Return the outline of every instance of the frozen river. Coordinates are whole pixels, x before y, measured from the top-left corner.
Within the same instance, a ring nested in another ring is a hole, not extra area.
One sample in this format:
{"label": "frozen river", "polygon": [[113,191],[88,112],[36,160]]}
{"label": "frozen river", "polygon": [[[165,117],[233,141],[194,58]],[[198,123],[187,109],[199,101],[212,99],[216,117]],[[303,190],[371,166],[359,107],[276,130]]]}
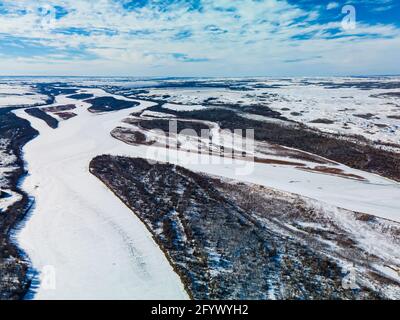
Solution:
{"label": "frozen river", "polygon": [[[35,270],[43,272],[42,280],[33,296],[37,299],[184,299],[188,297],[180,280],[142,222],[110,191],[96,178],[89,173],[88,166],[93,157],[105,153],[112,153],[117,144],[108,133],[116,126],[117,122],[131,111],[127,110],[101,116],[95,116],[82,107],[77,109],[78,117],[65,122],[56,130],[49,128],[43,121],[29,116],[22,109],[16,112],[18,116],[28,119],[34,128],[41,132],[38,137],[24,147],[24,156],[30,173],[23,183],[23,189],[35,198],[35,205],[31,215],[25,226],[18,235],[18,241],[30,258]],[[76,102],[66,100],[62,103]]]}
{"label": "frozen river", "polygon": [[[61,123],[58,129],[52,129],[41,120],[30,116],[21,109],[14,112],[29,121],[41,134],[24,147],[24,156],[29,174],[23,184],[23,189],[36,200],[28,221],[17,236],[19,244],[29,257],[36,271],[43,271],[41,280],[33,293],[36,299],[188,299],[181,281],[143,223],[110,191],[88,171],[90,161],[98,155],[107,154],[146,157],[145,146],[133,147],[111,137],[110,133],[133,109],[103,114],[93,114],[87,111],[87,104],[78,102],[77,117]],[[254,171],[251,175],[238,177],[234,173],[233,167],[225,164],[183,164],[190,169],[255,183],[308,197],[334,206],[400,221],[400,184],[368,173],[352,170],[357,174],[364,176],[369,182],[346,179],[335,176],[316,174],[289,167],[260,164],[255,164]],[[58,95],[57,104],[76,104],[77,102]],[[182,164],[178,156],[170,162]],[[146,101],[134,110],[148,106]],[[96,89],[92,92],[97,95],[103,94]]]}

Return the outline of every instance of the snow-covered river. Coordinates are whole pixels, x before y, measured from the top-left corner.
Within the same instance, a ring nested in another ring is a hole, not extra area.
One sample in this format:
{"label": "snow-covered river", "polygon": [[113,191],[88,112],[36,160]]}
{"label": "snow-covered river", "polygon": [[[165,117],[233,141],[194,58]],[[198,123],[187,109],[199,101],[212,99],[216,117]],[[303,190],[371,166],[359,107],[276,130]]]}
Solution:
{"label": "snow-covered river", "polygon": [[[57,131],[50,128],[42,121],[28,116],[22,109],[16,112],[18,116],[28,119],[34,128],[41,132],[38,137],[24,147],[24,156],[30,173],[23,183],[23,189],[35,198],[35,205],[31,216],[24,227],[18,235],[19,244],[29,256],[36,271],[43,271],[43,278],[34,297],[40,299],[188,299],[188,297],[180,280],[142,222],[110,191],[92,175],[88,171],[89,162],[96,156],[104,153],[115,153],[116,144],[109,134],[122,118],[133,111],[126,110],[101,116],[91,114],[84,108],[79,108],[77,117],[63,123]],[[60,100],[61,103],[76,103],[76,101]]]}
{"label": "snow-covered river", "polygon": [[[17,241],[30,258],[36,271],[53,270],[55,276],[52,287],[45,281],[40,281],[34,296],[38,299],[184,299],[188,297],[180,280],[142,222],[110,191],[88,171],[90,161],[98,155],[109,154],[145,157],[145,147],[133,147],[112,138],[110,132],[127,116],[132,113],[132,109],[104,114],[91,114],[83,102],[76,110],[78,116],[62,123],[58,129],[53,130],[41,120],[31,117],[21,109],[14,113],[30,121],[33,127],[39,131],[40,135],[24,147],[24,156],[30,175],[24,180],[23,189],[35,199],[35,205],[26,224],[18,234]],[[299,194],[347,209],[368,213],[400,221],[400,184],[371,174],[353,171],[368,178],[371,183],[312,173],[288,167],[256,164],[253,175],[238,177],[229,165],[197,164],[185,164],[187,168],[259,184]],[[59,95],[57,104],[78,103]],[[136,109],[149,106],[145,101]],[[171,160],[179,164],[179,158]]]}

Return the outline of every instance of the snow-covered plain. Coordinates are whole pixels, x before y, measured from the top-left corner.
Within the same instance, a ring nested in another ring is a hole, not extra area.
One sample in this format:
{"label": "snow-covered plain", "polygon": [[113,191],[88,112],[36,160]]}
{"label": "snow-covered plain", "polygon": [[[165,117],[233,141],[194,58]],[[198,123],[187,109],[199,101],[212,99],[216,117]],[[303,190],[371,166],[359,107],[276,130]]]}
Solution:
{"label": "snow-covered plain", "polygon": [[[149,96],[153,98],[162,97],[171,104],[177,103],[189,106],[194,105],[211,104],[258,105],[261,109],[263,105],[281,113],[286,118],[306,124],[311,127],[327,132],[339,133],[343,135],[360,135],[377,142],[400,144],[400,89],[388,89],[372,87],[367,90],[356,87],[350,87],[349,83],[356,82],[362,85],[377,79],[372,78],[359,79],[349,78],[317,78],[313,79],[297,78],[291,79],[261,79],[244,81],[240,83],[246,90],[232,90],[228,88],[209,87],[162,89],[157,88],[149,90],[149,94],[142,94],[143,97]],[[400,80],[397,76],[378,80],[380,84],[387,85]],[[229,79],[215,79],[213,83],[222,86],[229,84]],[[389,92],[399,94],[398,96],[378,96]],[[332,123],[314,122],[322,119],[328,120]],[[185,106],[180,107],[184,110]]]}
{"label": "snow-covered plain", "polygon": [[[284,116],[290,119],[301,122],[324,131],[338,133],[345,135],[359,135],[364,136],[373,141],[379,141],[400,144],[400,119],[390,118],[390,116],[400,116],[400,109],[399,98],[392,97],[378,98],[377,95],[390,91],[400,93],[399,89],[385,90],[380,89],[364,90],[353,88],[327,89],[316,84],[307,86],[296,84],[283,89],[269,89],[270,93],[280,94],[282,98],[271,103],[270,107],[275,110],[283,113]],[[318,119],[326,119],[333,122],[328,124],[318,123]]]}
{"label": "snow-covered plain", "polygon": [[[112,138],[110,132],[118,126],[129,126],[122,122],[129,114],[146,108],[152,104],[142,101],[139,107],[106,114],[93,114],[87,111],[88,104],[58,95],[56,105],[78,103],[77,117],[61,123],[59,129],[53,130],[42,121],[28,115],[22,110],[14,111],[19,117],[27,119],[41,134],[24,147],[24,157],[28,165],[29,175],[23,183],[23,189],[35,198],[35,205],[25,226],[18,235],[18,241],[30,258],[34,268],[40,272],[45,266],[53,266],[56,273],[56,288],[48,290],[45,281],[40,282],[34,297],[38,299],[74,299],[78,298],[111,299],[152,299],[187,298],[182,283],[140,220],[96,178],[89,173],[89,162],[98,155],[105,154],[147,158],[179,164],[192,170],[258,184],[301,195],[332,206],[370,214],[400,222],[400,184],[375,175],[347,168],[348,172],[363,176],[366,181],[341,178],[337,176],[313,173],[286,166],[255,163],[249,175],[237,175],[237,169],[246,167],[248,163],[236,160],[230,164],[216,157],[212,157],[193,155],[189,156],[183,152],[170,152],[166,158],[166,150],[143,146],[132,146]],[[99,89],[85,91],[100,96],[109,95]]]}
{"label": "snow-covered plain", "polygon": [[36,93],[32,87],[28,85],[20,85],[4,84],[0,83],[0,108],[4,106],[26,106],[38,104],[43,104],[46,100],[46,96]]}

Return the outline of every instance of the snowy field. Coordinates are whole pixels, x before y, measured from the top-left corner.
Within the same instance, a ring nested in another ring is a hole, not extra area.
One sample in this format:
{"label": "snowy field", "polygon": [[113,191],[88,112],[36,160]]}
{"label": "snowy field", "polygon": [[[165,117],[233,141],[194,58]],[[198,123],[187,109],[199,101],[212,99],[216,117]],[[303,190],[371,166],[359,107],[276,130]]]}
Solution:
{"label": "snowy field", "polygon": [[[361,135],[373,141],[400,144],[400,88],[388,89],[392,83],[400,80],[399,78],[378,79],[381,87],[368,84],[375,78],[358,79],[350,78],[326,78],[306,79],[300,78],[276,80],[272,79],[265,80],[259,79],[241,83],[240,90],[236,87],[216,88],[201,87],[197,88],[150,89],[150,93],[141,95],[145,97],[169,97],[165,98],[168,102],[183,104],[181,111],[193,105],[233,104],[265,106],[281,113],[287,118],[327,132],[339,133],[343,135]],[[221,79],[213,83],[221,86],[231,81]],[[353,81],[357,81],[357,85],[352,85]]]}
{"label": "snowy field", "polygon": [[35,92],[34,88],[28,85],[10,84],[6,84],[0,83],[0,107],[11,106],[28,106],[37,104],[41,104],[45,103],[47,96],[39,94]]}

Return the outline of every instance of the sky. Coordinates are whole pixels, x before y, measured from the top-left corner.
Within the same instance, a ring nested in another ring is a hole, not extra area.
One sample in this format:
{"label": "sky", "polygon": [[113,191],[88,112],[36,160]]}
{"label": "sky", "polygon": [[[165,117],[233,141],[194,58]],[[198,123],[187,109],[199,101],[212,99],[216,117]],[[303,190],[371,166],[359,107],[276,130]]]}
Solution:
{"label": "sky", "polygon": [[168,77],[173,76],[309,76],[376,75],[400,74],[400,0],[326,0],[102,0],[0,0],[0,75],[31,75]]}

